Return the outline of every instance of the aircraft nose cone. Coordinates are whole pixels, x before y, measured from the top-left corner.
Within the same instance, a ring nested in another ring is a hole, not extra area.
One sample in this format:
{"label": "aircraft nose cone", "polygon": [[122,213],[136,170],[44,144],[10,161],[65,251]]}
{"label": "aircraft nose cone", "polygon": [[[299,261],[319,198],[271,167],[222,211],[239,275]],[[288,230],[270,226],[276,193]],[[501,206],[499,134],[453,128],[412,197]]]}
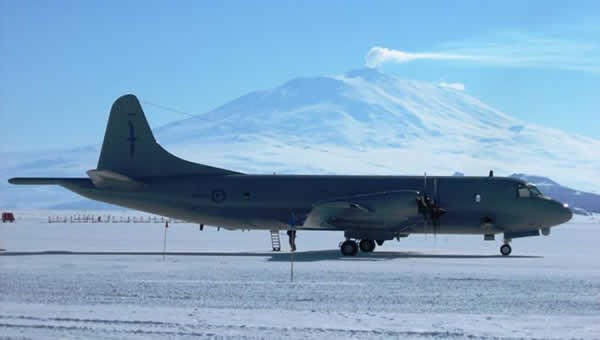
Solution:
{"label": "aircraft nose cone", "polygon": [[562,219],[563,220],[559,223],[565,223],[572,219],[573,215],[573,213],[571,209],[565,204],[563,204],[561,213]]}
{"label": "aircraft nose cone", "polygon": [[568,222],[573,216],[573,214],[571,210],[568,206],[569,205],[556,201],[555,200],[554,219],[553,224],[556,225],[562,224]]}

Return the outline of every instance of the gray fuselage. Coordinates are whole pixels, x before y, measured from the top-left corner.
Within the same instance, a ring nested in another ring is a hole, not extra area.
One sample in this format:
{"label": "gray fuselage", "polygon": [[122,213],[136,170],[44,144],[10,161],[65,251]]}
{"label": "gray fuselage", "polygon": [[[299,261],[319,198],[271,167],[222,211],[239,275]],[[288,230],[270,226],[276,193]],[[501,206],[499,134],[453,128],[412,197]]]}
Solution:
{"label": "gray fuselage", "polygon": [[[232,228],[255,229],[284,229],[289,227],[291,213],[297,218],[298,229],[302,229],[301,222],[316,203],[338,198],[369,193],[402,190],[412,190],[425,193],[435,198],[438,205],[446,211],[439,219],[435,232],[443,233],[472,234],[516,233],[537,230],[563,223],[572,217],[570,210],[558,202],[543,196],[520,197],[517,190],[527,186],[522,180],[500,177],[434,177],[412,176],[339,176],[289,175],[229,175],[225,176],[192,176],[143,178],[144,185],[132,190],[97,188],[87,179],[64,186],[88,198],[157,214],[183,219],[197,223]],[[328,228],[304,225],[304,229],[333,229],[340,230],[378,228],[394,231],[394,224],[363,226],[351,225]],[[403,225],[406,233],[433,232],[424,220],[416,219],[407,230]]]}

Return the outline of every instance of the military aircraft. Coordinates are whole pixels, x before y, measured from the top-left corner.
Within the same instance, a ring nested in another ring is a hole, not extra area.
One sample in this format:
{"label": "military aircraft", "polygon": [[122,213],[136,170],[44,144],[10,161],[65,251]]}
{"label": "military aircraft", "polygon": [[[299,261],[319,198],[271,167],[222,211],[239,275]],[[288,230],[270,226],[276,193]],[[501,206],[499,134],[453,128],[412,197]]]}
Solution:
{"label": "military aircraft", "polygon": [[482,235],[485,240],[494,240],[496,234],[503,234],[502,255],[508,256],[512,250],[510,245],[511,239],[551,233],[549,228],[571,220],[572,214],[568,206],[543,195],[534,185],[512,178],[490,176],[476,177],[291,175],[252,175],[190,162],[172,155],[156,142],[137,98],[133,95],[124,95],[116,100],[111,109],[97,168],[87,172],[88,178],[13,178],[8,181],[13,184],[58,185],[90,199],[197,223],[234,229],[262,229],[274,231],[288,230],[291,249],[295,250],[296,230],[335,230],[344,232],[345,240],[340,243],[341,254],[349,256],[356,255],[359,249],[363,252],[371,252],[385,241],[405,237],[413,233],[466,234]]}

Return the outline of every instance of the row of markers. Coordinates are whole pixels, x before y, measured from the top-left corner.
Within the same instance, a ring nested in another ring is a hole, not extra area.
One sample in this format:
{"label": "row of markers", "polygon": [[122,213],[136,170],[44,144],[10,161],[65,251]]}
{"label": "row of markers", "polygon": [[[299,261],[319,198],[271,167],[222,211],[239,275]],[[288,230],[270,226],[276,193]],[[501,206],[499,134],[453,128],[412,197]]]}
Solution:
{"label": "row of markers", "polygon": [[122,216],[100,215],[73,215],[69,216],[48,216],[48,223],[167,223],[187,223],[186,221],[167,218],[160,216]]}

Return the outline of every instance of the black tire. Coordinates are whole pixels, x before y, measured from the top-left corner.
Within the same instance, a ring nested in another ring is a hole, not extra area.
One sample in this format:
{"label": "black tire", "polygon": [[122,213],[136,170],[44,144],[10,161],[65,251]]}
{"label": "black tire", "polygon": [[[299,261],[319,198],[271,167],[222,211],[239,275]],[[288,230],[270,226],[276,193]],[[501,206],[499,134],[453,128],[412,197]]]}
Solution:
{"label": "black tire", "polygon": [[504,256],[509,256],[511,254],[512,250],[511,246],[509,244],[505,244],[500,247],[500,253]]}
{"label": "black tire", "polygon": [[358,250],[358,246],[356,242],[351,240],[346,240],[348,241],[344,241],[341,245],[340,248],[342,255],[347,256],[354,256],[357,254]]}
{"label": "black tire", "polygon": [[359,247],[362,252],[372,252],[375,248],[376,245],[374,240],[368,240],[364,239],[359,242]]}

